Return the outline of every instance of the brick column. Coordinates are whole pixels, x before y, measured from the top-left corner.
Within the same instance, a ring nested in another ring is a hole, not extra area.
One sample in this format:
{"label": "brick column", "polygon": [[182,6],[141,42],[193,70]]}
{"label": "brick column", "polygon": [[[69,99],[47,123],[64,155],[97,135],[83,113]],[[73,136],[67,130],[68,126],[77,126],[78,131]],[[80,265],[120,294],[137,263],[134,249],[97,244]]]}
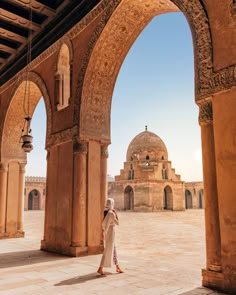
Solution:
{"label": "brick column", "polygon": [[87,206],[87,160],[88,146],[87,142],[83,141],[79,141],[75,140],[73,145],[74,153],[74,179],[73,196],[72,207],[73,205],[72,214],[72,232],[71,251],[76,253],[75,257],[76,256],[87,253],[87,239],[86,228],[87,226],[86,222],[87,218],[86,214]]}
{"label": "brick column", "polygon": [[25,167],[26,163],[20,163],[19,168],[20,169],[19,174],[19,189],[18,204],[18,208],[17,225],[17,231],[23,234],[23,218],[24,202],[24,198],[25,174]]}
{"label": "brick column", "polygon": [[6,201],[7,187],[7,183],[8,167],[6,163],[0,163],[0,237],[4,237],[4,236],[6,229]]}
{"label": "brick column", "polygon": [[202,149],[204,193],[205,211],[205,222],[206,244],[206,270],[203,270],[203,286],[210,287],[218,287],[218,281],[221,281],[222,270],[221,263],[221,243],[219,221],[218,195],[217,188],[217,181],[215,157],[215,150],[214,133],[213,124],[212,101],[205,101],[199,105],[200,109],[199,116],[199,123],[201,127],[201,131]]}

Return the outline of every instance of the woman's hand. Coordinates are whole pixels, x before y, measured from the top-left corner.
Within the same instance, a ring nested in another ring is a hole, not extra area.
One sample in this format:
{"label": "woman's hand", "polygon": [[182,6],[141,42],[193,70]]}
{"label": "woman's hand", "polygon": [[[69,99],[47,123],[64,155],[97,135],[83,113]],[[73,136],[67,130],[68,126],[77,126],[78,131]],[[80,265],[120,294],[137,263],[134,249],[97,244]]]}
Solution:
{"label": "woman's hand", "polygon": [[118,216],[116,210],[114,209],[112,210],[115,215],[115,216],[118,221]]}

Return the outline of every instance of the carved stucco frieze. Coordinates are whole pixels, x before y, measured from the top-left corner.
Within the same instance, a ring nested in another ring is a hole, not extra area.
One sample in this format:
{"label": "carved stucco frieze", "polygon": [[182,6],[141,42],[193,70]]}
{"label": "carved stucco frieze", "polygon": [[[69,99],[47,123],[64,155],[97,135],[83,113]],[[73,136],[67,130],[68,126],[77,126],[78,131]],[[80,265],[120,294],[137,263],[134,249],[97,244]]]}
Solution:
{"label": "carved stucco frieze", "polygon": [[76,136],[78,131],[78,127],[76,126],[73,127],[53,134],[51,134],[48,138],[48,139],[46,143],[46,147],[47,149],[51,147],[51,146],[58,145],[62,143],[69,142],[67,141],[72,141],[72,139]]}
{"label": "carved stucco frieze", "polygon": [[213,119],[213,117],[212,102],[210,101],[204,101],[206,102],[202,102],[199,106],[199,124],[202,125],[212,123]]}

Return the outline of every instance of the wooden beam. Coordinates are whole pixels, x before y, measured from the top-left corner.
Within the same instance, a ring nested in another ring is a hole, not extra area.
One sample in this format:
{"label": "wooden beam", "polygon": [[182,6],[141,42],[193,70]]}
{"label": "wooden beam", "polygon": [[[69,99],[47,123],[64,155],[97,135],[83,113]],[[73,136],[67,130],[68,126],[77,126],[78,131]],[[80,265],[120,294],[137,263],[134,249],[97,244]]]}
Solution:
{"label": "wooden beam", "polygon": [[0,50],[10,53],[12,53],[12,54],[16,52],[16,50],[11,47],[4,45],[0,44]]}
{"label": "wooden beam", "polygon": [[27,40],[27,38],[20,35],[14,32],[7,30],[3,28],[0,28],[0,35],[3,37],[16,41],[21,43],[25,43]]}
{"label": "wooden beam", "polygon": [[[50,8],[41,3],[34,0],[31,0],[31,6],[33,11],[37,11],[37,12],[45,15],[51,17],[56,15],[56,11],[55,10]],[[9,2],[16,3],[21,6],[23,7],[27,7],[28,10],[30,7],[29,0],[12,0]]]}
{"label": "wooden beam", "polygon": [[31,25],[31,21],[20,16],[16,14],[10,12],[2,8],[0,8],[0,15],[1,19],[3,19],[11,23],[13,23],[16,25],[26,28],[30,28],[35,31],[38,31],[41,27],[41,26],[35,23],[32,23]]}

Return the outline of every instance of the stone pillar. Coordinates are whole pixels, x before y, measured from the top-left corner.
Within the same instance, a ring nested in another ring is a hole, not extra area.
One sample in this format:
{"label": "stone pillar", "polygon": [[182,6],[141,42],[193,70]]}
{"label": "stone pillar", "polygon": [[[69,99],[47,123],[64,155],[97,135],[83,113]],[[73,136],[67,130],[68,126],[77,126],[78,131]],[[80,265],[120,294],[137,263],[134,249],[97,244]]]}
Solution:
{"label": "stone pillar", "polygon": [[23,235],[24,234],[23,229],[23,219],[24,201],[24,195],[25,177],[25,167],[26,163],[20,163],[19,168],[20,169],[19,174],[19,185],[18,208],[17,225],[17,231],[21,234]]}
{"label": "stone pillar", "polygon": [[87,226],[86,222],[87,216],[86,217],[87,203],[86,198],[87,190],[86,186],[87,182],[87,160],[88,146],[87,142],[83,141],[78,141],[76,140],[73,145],[74,155],[74,182],[73,189],[72,212],[72,232],[71,251],[73,252],[73,256],[78,256],[82,254],[87,254],[87,239],[86,230]]}
{"label": "stone pillar", "polygon": [[88,169],[87,173],[88,177],[87,185],[88,183],[87,202],[87,230],[88,252],[90,254],[97,254],[102,252],[101,241],[101,221],[102,223],[101,216],[101,142],[93,140],[89,140],[88,145]]}
{"label": "stone pillar", "polygon": [[103,214],[105,203],[105,202],[107,195],[107,165],[108,153],[108,149],[107,145],[102,145],[101,148],[101,216],[103,220]]}
{"label": "stone pillar", "polygon": [[6,229],[6,222],[5,224],[6,218],[6,205],[7,183],[7,179],[8,167],[6,163],[0,163],[0,238],[4,237]]}
{"label": "stone pillar", "polygon": [[[105,201],[107,196],[107,165],[108,153],[108,149],[107,145],[101,145],[101,220],[103,220],[104,214]],[[101,234],[101,244],[102,248],[104,246],[103,242],[103,238]]]}
{"label": "stone pillar", "polygon": [[210,101],[205,101],[199,105],[200,109],[199,116],[199,123],[201,127],[202,152],[203,168],[204,195],[205,203],[205,222],[206,244],[206,270],[203,270],[203,286],[213,288],[218,286],[222,278],[221,255],[221,243],[219,221],[218,195],[217,188],[217,180],[216,171],[214,137],[213,123],[212,102]]}

